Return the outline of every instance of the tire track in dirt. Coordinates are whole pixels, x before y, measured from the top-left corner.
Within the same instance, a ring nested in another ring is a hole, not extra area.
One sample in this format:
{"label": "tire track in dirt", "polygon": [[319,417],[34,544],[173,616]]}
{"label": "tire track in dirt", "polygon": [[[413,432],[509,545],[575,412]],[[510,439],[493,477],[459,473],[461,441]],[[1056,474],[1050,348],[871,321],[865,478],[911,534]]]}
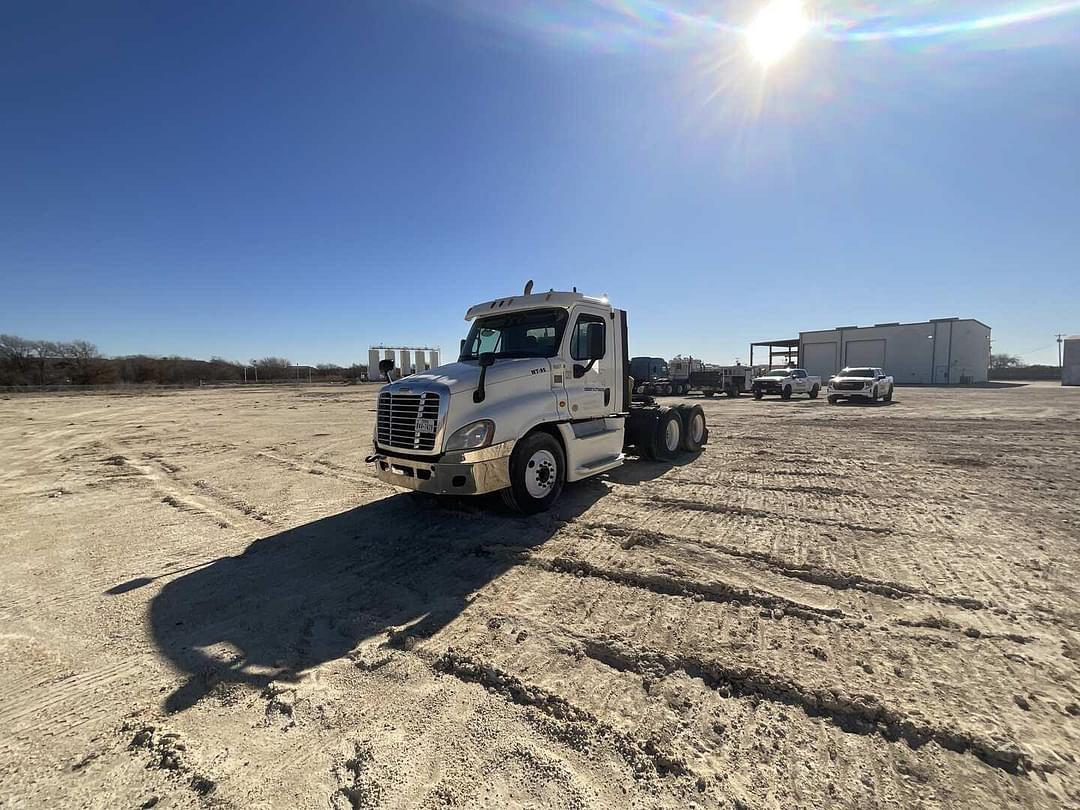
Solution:
{"label": "tire track in dirt", "polygon": [[398,492],[397,488],[390,485],[373,476],[367,477],[353,474],[340,466],[324,460],[314,460],[309,464],[314,466],[304,466],[310,463],[299,457],[288,458],[263,450],[255,453],[254,458],[265,460],[290,471],[318,475],[325,475],[358,488],[365,493],[384,495],[389,491]]}
{"label": "tire track in dirt", "polygon": [[61,728],[69,730],[92,720],[112,713],[115,687],[119,684],[130,681],[142,672],[143,668],[136,660],[124,659],[11,695],[9,691],[0,705],[0,727],[4,728],[5,734],[14,737],[47,730],[54,733]]}
{"label": "tire track in dirt", "polygon": [[[155,549],[153,553],[133,562],[141,562],[143,571],[163,571],[157,574],[140,576],[118,584],[118,576],[99,577],[80,580],[78,586],[59,592],[43,592],[23,586],[17,597],[6,602],[0,615],[11,617],[25,615],[31,607],[51,609],[89,601],[102,597],[104,592],[133,583],[163,580],[180,575],[191,568],[212,563],[227,553],[220,538],[194,546],[186,546],[181,549]],[[113,453],[97,462],[116,469],[110,478],[128,478],[147,482],[160,497],[160,502],[182,514],[213,522],[220,529],[237,529],[228,515],[210,507],[186,493],[171,474],[159,473],[149,466],[135,462],[120,453]],[[243,542],[249,542],[254,536],[244,532]],[[167,552],[164,559],[154,556],[163,551]],[[182,556],[183,562],[175,562],[178,555]],[[182,564],[193,559],[197,561],[193,564]],[[151,461],[161,463],[159,458],[155,457]],[[242,515],[245,510],[235,507]],[[254,516],[244,515],[257,522]]]}
{"label": "tire track in dirt", "polygon": [[558,555],[550,559],[535,556],[528,559],[528,565],[550,572],[602,579],[622,586],[651,592],[658,595],[694,598],[712,602],[759,607],[768,618],[780,618],[785,614],[812,621],[842,619],[846,615],[838,608],[825,608],[797,602],[785,597],[738,586],[721,581],[704,582],[655,572],[645,573],[601,567],[581,559]]}
{"label": "tire track in dirt", "polygon": [[507,701],[529,709],[535,709],[554,721],[557,727],[555,737],[579,751],[588,748],[591,742],[602,740],[610,743],[639,777],[676,777],[692,775],[686,761],[674,751],[670,745],[656,738],[643,739],[617,730],[588,711],[579,707],[562,697],[537,685],[528,683],[489,662],[468,653],[449,648],[430,663],[435,671],[452,676],[465,683],[476,683]]}
{"label": "tire track in dirt", "polygon": [[[180,511],[214,520],[220,528],[231,528],[230,516],[221,512],[200,500],[178,484],[174,473],[181,468],[174,465],[163,466],[161,474],[151,466],[139,463],[119,453],[115,453],[105,459],[104,463],[129,471],[146,479],[159,493],[161,502]],[[237,509],[238,514],[246,518],[253,517]],[[161,465],[167,464],[155,456],[154,461]]]}
{"label": "tire track in dirt", "polygon": [[684,654],[680,655],[644,648],[616,639],[587,639],[579,639],[588,657],[616,670],[654,678],[679,673],[701,680],[708,687],[727,697],[763,699],[800,708],[810,717],[824,717],[846,732],[866,735],[877,734],[892,742],[903,740],[914,750],[932,740],[951,752],[972,754],[989,765],[1017,775],[1040,768],[1014,741],[987,738],[947,725],[935,725],[918,716],[890,706],[874,695],[851,693],[841,687],[810,687],[792,678],[749,667],[726,665],[722,662]]}
{"label": "tire track in dirt", "polygon": [[857,589],[894,599],[920,598],[972,610],[982,610],[989,606],[973,597],[938,594],[912,585],[870,578],[862,575],[805,563],[790,562],[767,553],[741,549],[700,538],[668,534],[647,528],[630,528],[613,524],[582,522],[581,526],[606,532],[612,536],[625,538],[624,548],[639,542],[655,545],[691,543],[737,558],[756,562],[783,576],[839,590]]}
{"label": "tire track in dirt", "polygon": [[618,494],[616,497],[640,503],[654,505],[658,504],[669,507],[697,512],[704,512],[758,518],[763,518],[847,529],[852,531],[883,535],[890,535],[896,533],[894,529],[887,527],[869,526],[836,519],[816,518],[804,515],[791,515],[767,510],[722,503],[710,503],[661,495],[639,496]]}

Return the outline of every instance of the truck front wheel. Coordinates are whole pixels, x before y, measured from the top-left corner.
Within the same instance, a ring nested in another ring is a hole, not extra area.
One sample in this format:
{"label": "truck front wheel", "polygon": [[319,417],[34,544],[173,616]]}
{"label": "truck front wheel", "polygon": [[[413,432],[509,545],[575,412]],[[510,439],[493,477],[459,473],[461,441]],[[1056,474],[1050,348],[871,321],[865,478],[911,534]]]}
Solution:
{"label": "truck front wheel", "polygon": [[785,400],[789,400],[792,395],[792,389],[789,385],[782,388],[781,399]]}
{"label": "truck front wheel", "polygon": [[525,514],[533,514],[547,510],[558,499],[565,481],[565,455],[559,442],[546,432],[535,432],[527,436],[516,445],[510,459],[509,469],[511,485],[502,491],[503,501],[512,509]]}
{"label": "truck front wheel", "polygon": [[763,392],[759,389],[753,389],[753,398],[756,400],[761,400],[763,397]]}

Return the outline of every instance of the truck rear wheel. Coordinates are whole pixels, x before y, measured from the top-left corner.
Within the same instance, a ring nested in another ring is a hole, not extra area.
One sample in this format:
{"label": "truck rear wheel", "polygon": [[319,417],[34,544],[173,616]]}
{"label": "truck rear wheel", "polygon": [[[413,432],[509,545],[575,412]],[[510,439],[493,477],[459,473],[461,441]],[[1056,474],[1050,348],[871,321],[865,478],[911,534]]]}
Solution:
{"label": "truck rear wheel", "polygon": [[714,396],[715,392],[711,390],[705,390],[704,392],[703,390],[703,395],[707,398],[711,398]]}
{"label": "truck rear wheel", "polygon": [[708,435],[704,412],[700,405],[682,406],[683,430],[681,445],[682,449],[687,452],[699,452],[707,440]]}
{"label": "truck rear wheel", "polygon": [[652,445],[650,456],[658,460],[670,460],[676,456],[682,446],[683,423],[679,413],[675,408],[660,408],[656,421],[656,425],[652,435]]}
{"label": "truck rear wheel", "polygon": [[533,514],[547,510],[558,499],[565,481],[565,455],[559,442],[546,432],[535,432],[528,435],[516,445],[510,459],[509,469],[511,486],[501,491],[504,502],[512,509],[525,514]]}
{"label": "truck rear wheel", "polygon": [[812,399],[817,399],[820,391],[820,387],[815,384],[809,393],[809,397]]}
{"label": "truck rear wheel", "polygon": [[758,389],[754,389],[753,394],[753,398],[756,400],[761,400],[763,397],[763,392]]}

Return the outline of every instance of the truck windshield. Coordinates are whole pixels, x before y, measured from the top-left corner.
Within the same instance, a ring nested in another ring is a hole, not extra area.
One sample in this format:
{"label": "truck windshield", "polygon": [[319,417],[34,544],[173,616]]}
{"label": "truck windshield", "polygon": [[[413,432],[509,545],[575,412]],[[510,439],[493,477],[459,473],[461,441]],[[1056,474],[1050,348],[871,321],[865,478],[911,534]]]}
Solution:
{"label": "truck windshield", "polygon": [[839,376],[863,378],[875,377],[874,370],[870,368],[846,368],[840,372]]}
{"label": "truck windshield", "polygon": [[464,343],[459,360],[476,360],[481,353],[492,353],[498,358],[552,357],[556,355],[567,320],[567,311],[560,309],[540,309],[486,316],[475,320]]}
{"label": "truck windshield", "polygon": [[790,372],[784,369],[779,369],[770,371],[764,376],[773,377],[778,377],[782,378],[788,376]]}

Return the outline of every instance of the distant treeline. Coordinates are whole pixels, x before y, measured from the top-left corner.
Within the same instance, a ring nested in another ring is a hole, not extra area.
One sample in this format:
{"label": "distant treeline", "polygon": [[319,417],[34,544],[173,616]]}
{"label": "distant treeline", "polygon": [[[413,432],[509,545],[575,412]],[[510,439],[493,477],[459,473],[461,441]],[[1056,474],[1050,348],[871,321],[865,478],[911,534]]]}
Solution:
{"label": "distant treeline", "polygon": [[94,344],[82,340],[67,342],[25,339],[14,335],[0,335],[0,386],[104,385],[121,384],[193,385],[206,383],[294,381],[353,382],[367,379],[367,364],[356,364],[346,367],[330,364],[296,367],[285,358],[265,357],[245,364],[216,357],[206,360],[177,357],[155,357],[136,355],[111,358],[104,358]]}

